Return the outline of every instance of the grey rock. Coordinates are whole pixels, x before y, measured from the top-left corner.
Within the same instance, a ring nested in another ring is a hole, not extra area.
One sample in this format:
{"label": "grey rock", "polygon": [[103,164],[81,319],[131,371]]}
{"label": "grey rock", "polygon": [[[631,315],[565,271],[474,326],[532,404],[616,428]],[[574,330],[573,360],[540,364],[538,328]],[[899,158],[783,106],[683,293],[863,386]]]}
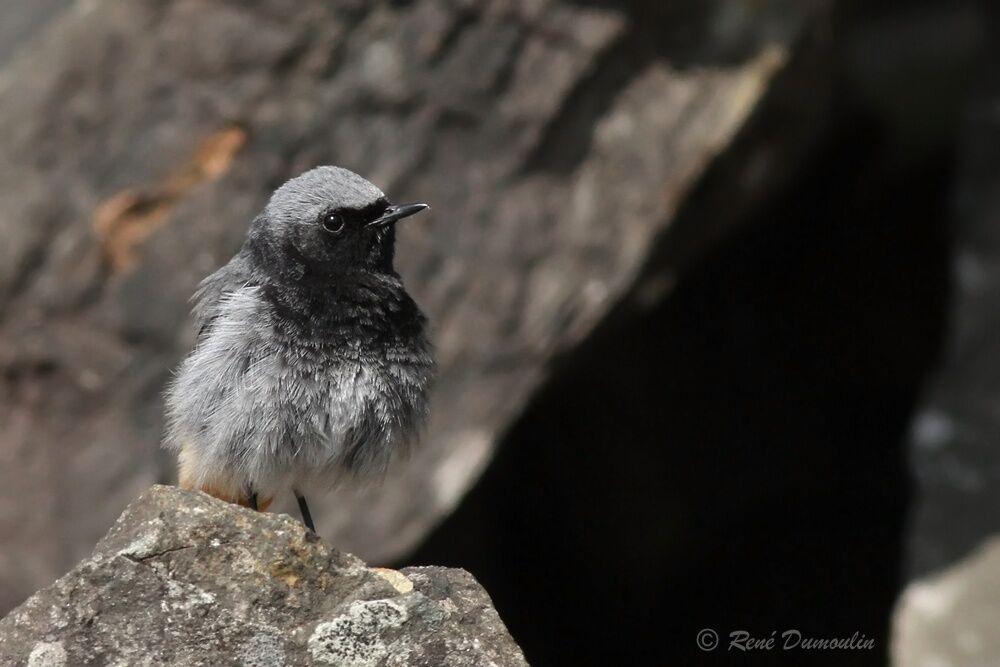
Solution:
{"label": "grey rock", "polygon": [[272,667],[306,665],[336,665],[342,667],[413,666],[520,666],[528,664],[492,606],[489,596],[466,571],[436,567],[410,568],[400,572],[370,568],[354,556],[331,549],[288,515],[254,513],[195,492],[157,485],[131,504],[91,555],[53,585],[37,593],[0,622],[0,664],[55,667],[98,665],[194,665]]}
{"label": "grey rock", "polygon": [[0,25],[0,63],[6,61],[17,49],[24,42],[30,39],[36,31],[45,26],[57,13],[66,9],[72,0],[33,0],[27,3],[23,0],[0,0],[0,13],[6,18]]}
{"label": "grey rock", "polygon": [[981,3],[976,25],[983,29],[978,77],[968,100],[963,125],[955,196],[949,336],[939,370],[927,389],[921,409],[914,420],[910,441],[910,458],[916,484],[913,512],[904,556],[910,576],[926,576],[962,560],[1000,530],[1000,394],[1000,225],[1000,116],[996,113],[1000,100],[1000,7],[995,3]]}
{"label": "grey rock", "polygon": [[997,664],[1000,648],[1000,463],[1000,289],[1000,196],[1000,117],[996,112],[1000,99],[1000,8],[996,3],[978,2],[974,26],[983,32],[973,34],[980,48],[977,78],[969,96],[962,131],[955,200],[952,257],[952,297],[948,337],[940,367],[928,388],[910,434],[910,460],[915,479],[914,505],[903,556],[910,581],[897,603],[893,631],[893,664],[899,667],[966,667]]}
{"label": "grey rock", "polygon": [[894,617],[892,656],[893,667],[972,667],[996,665],[1000,652],[1000,537],[987,542],[970,556],[940,573],[917,580],[909,584],[898,602]]}

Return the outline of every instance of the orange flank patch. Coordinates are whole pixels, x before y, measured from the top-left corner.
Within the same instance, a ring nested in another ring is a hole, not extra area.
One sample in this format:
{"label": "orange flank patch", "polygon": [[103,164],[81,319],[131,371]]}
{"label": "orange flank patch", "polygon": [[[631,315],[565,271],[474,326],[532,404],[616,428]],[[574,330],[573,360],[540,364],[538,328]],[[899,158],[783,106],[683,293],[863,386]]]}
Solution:
{"label": "orange flank patch", "polygon": [[[209,484],[198,487],[188,487],[205,493],[221,500],[245,507],[250,507],[250,498],[244,494],[234,494],[229,490],[224,487]],[[273,497],[262,498],[258,496],[258,511],[266,511],[273,502]]]}
{"label": "orange flank patch", "polygon": [[[245,507],[250,507],[250,499],[247,495],[232,484],[221,480],[215,480],[196,484],[194,470],[197,464],[190,449],[185,447],[180,451],[179,462],[179,485],[181,489],[201,491],[221,500]],[[273,502],[273,497],[258,497],[258,511],[266,511]]]}

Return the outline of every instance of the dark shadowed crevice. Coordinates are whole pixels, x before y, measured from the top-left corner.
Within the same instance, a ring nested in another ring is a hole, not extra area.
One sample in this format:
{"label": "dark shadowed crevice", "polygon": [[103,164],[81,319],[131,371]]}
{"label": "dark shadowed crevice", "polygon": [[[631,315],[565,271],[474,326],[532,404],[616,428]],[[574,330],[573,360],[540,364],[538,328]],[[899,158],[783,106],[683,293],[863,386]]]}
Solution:
{"label": "dark shadowed crevice", "polygon": [[[456,513],[434,532],[410,562],[455,565],[469,569],[489,590],[506,622],[534,665],[719,664],[697,650],[694,636],[704,627],[763,635],[792,628],[812,636],[849,636],[856,631],[876,639],[876,651],[851,656],[852,664],[885,665],[889,612],[900,583],[899,552],[909,488],[902,440],[923,378],[941,345],[947,290],[947,194],[951,179],[951,154],[939,152],[902,170],[884,164],[884,127],[847,112],[805,169],[741,234],[729,240],[683,279],[672,297],[648,312],[610,319],[568,360],[506,437],[493,464]],[[844,655],[800,652],[792,656],[759,655],[761,664],[842,665]]]}

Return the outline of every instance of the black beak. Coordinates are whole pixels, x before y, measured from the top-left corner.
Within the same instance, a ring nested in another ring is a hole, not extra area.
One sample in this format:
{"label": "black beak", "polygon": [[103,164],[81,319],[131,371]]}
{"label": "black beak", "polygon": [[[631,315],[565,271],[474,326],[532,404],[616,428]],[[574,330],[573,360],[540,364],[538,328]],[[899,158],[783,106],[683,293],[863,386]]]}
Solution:
{"label": "black beak", "polygon": [[424,203],[412,203],[410,204],[390,205],[379,218],[369,223],[367,226],[372,227],[379,227],[394,223],[402,219],[413,215],[430,207]]}

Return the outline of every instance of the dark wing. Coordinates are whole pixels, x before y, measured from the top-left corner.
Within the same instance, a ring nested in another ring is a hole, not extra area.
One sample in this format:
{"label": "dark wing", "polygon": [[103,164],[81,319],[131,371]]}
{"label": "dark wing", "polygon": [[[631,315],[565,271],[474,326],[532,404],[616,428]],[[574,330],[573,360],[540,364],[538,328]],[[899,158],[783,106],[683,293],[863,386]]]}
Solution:
{"label": "dark wing", "polygon": [[224,296],[241,288],[251,283],[251,275],[249,267],[245,259],[241,254],[237,254],[230,262],[212,274],[202,280],[191,299],[192,305],[192,312],[199,339],[207,332],[213,321],[219,316],[221,302]]}

